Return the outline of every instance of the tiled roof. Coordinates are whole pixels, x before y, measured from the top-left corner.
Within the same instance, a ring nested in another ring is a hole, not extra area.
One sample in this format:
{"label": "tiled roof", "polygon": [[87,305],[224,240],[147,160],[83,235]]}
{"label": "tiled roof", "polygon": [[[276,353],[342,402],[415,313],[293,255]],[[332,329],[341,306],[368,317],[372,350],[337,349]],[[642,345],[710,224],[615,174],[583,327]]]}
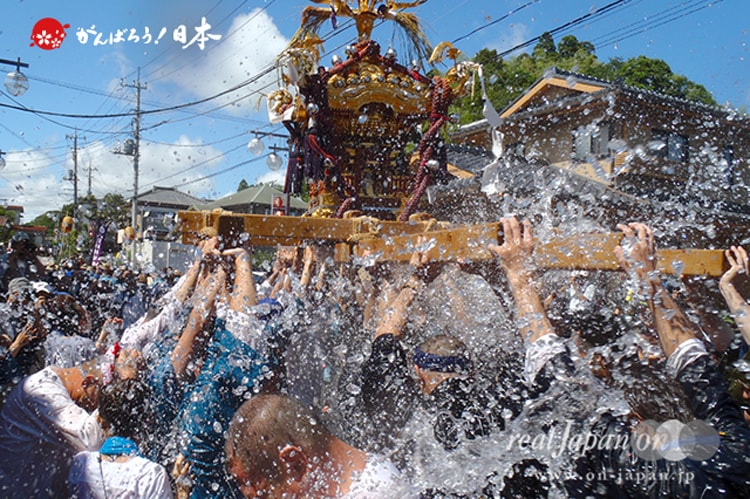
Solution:
{"label": "tiled roof", "polygon": [[448,163],[449,163],[461,169],[480,176],[485,167],[495,159],[492,152],[486,149],[479,147],[462,144],[449,144],[446,146],[447,150]]}
{"label": "tiled roof", "polygon": [[488,120],[485,118],[479,120],[459,126],[458,129],[451,133],[459,135],[464,133],[468,133],[472,132],[476,130],[480,130],[488,127]]}
{"label": "tiled roof", "polygon": [[138,199],[138,203],[142,205],[161,206],[166,206],[186,209],[198,203],[203,203],[206,201],[175,189],[167,187],[155,187],[149,191],[139,194]]}
{"label": "tiled roof", "polygon": [[[222,208],[227,209],[231,207],[251,205],[251,204],[262,205],[270,205],[274,197],[284,196],[283,192],[268,185],[264,185],[252,186],[209,203],[197,204],[194,206],[200,210],[211,210],[217,208]],[[296,197],[290,196],[290,208],[303,210],[307,210],[307,203]]]}
{"label": "tiled roof", "polygon": [[[707,110],[716,113],[720,113],[730,115],[738,115],[737,111],[729,108],[707,104],[697,101],[671,96],[643,88],[625,85],[621,82],[617,81],[613,82],[574,72],[563,70],[556,67],[551,67],[516,99],[508,105],[505,109],[512,107],[516,102],[542,81],[554,77],[562,77],[576,82],[587,83],[604,86],[608,90],[617,89],[632,94],[653,97],[662,100],[680,104],[698,110]],[[480,120],[474,123],[478,125],[484,120]],[[470,126],[474,124],[469,124],[465,126]]]}

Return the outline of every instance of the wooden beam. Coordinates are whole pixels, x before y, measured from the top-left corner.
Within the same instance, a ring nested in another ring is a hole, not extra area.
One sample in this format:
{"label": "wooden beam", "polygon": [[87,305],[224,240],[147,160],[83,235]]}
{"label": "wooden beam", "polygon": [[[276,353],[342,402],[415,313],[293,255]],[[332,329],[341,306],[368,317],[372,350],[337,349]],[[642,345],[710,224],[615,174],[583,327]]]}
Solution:
{"label": "wooden beam", "polygon": [[183,235],[183,244],[194,244],[198,239],[198,234],[201,229],[208,226],[216,228],[219,233],[226,236],[239,232],[246,232],[250,237],[250,243],[257,245],[265,244],[276,245],[298,244],[306,240],[316,240],[334,242],[348,242],[353,244],[360,240],[368,238],[401,236],[400,235],[421,233],[436,222],[404,222],[384,221],[369,217],[362,217],[347,219],[339,219],[270,215],[239,214],[219,211],[211,212],[184,211],[179,213],[181,230]]}
{"label": "wooden beam", "polygon": [[[495,256],[486,248],[490,244],[502,244],[502,227],[500,223],[491,223],[425,233],[427,240],[419,244],[419,234],[361,242],[352,249],[353,256],[374,258],[378,261],[393,261],[408,262],[412,253],[419,246],[427,251],[431,261],[478,261],[491,259]],[[535,251],[539,268],[581,270],[619,270],[620,266],[614,255],[614,248],[620,244],[622,235],[618,233],[583,234],[558,238],[548,241],[537,241]],[[657,251],[658,268],[664,272],[681,275],[699,275],[720,276],[727,269],[722,250],[685,249],[661,249]]]}
{"label": "wooden beam", "polygon": [[[249,235],[250,243],[257,246],[300,245],[308,241],[328,242],[336,245],[335,258],[337,262],[347,262],[356,259],[367,258],[377,262],[408,262],[414,250],[419,246],[435,261],[479,261],[493,259],[494,255],[486,248],[490,244],[500,244],[502,239],[502,225],[498,222],[446,228],[434,222],[394,222],[365,217],[349,219],[335,219],[264,215],[237,214],[225,212],[180,212],[184,244],[195,244],[200,229],[207,226],[215,227],[220,235],[230,236],[245,233]],[[581,270],[620,270],[613,251],[620,243],[622,235],[618,233],[596,233],[557,237],[536,243],[537,262],[541,268]],[[674,274],[720,276],[727,268],[723,251],[695,249],[660,249],[657,253],[659,269]]]}

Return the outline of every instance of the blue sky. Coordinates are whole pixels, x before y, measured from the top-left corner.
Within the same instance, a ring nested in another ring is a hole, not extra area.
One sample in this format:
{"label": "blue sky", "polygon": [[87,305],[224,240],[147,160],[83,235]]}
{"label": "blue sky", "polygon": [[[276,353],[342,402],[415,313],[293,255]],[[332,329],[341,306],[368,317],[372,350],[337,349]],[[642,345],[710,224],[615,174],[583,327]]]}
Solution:
{"label": "blue sky", "polygon": [[[4,0],[0,29],[0,58],[28,62],[29,92],[12,99],[1,86],[0,104],[65,114],[96,116],[127,113],[135,109],[135,90],[122,84],[134,84],[140,66],[143,110],[147,111],[185,104],[216,95],[267,70],[297,28],[302,8],[313,3],[302,0],[113,0],[106,2],[87,0]],[[745,0],[631,0],[621,2],[604,15],[592,15],[615,0],[528,1],[524,0],[430,0],[412,11],[419,15],[432,44],[463,38],[455,45],[470,56],[483,47],[506,50],[589,13],[590,18],[554,37],[556,42],[567,33],[594,43],[599,60],[642,55],[665,60],[674,71],[708,87],[719,103],[750,108],[750,75],[749,52],[750,8]],[[263,94],[277,88],[277,73],[273,71],[257,82],[207,102],[178,110],[145,115],[142,121],[140,192],[159,186],[175,186],[198,197],[218,198],[235,191],[242,178],[252,183],[284,176],[267,170],[264,158],[250,155],[245,147],[254,130],[284,132],[268,123]],[[77,131],[79,150],[79,195],[89,192],[89,171],[92,192],[99,196],[111,191],[133,196],[133,160],[111,152],[132,134],[131,117],[94,118],[45,116],[0,106],[0,150],[4,151],[7,165],[0,173],[0,202],[25,206],[25,220],[73,200],[73,183],[62,179],[72,167],[72,137]],[[45,51],[30,44],[35,23],[48,17],[70,26],[60,48]],[[220,40],[207,39],[202,50],[196,42],[187,48],[173,38],[173,31],[183,24],[188,42],[203,17]],[[356,31],[339,18],[338,32],[325,43],[324,65],[356,37]],[[385,47],[393,40],[393,27],[384,24],[373,35]],[[95,33],[101,33],[104,40],[125,29],[125,41],[95,45]],[[166,28],[158,44],[146,42],[145,27],[155,39]],[[14,67],[0,64],[2,77]],[[493,22],[491,26],[466,37],[471,31]],[[90,30],[86,43],[77,34]],[[333,32],[328,23],[322,33]]]}

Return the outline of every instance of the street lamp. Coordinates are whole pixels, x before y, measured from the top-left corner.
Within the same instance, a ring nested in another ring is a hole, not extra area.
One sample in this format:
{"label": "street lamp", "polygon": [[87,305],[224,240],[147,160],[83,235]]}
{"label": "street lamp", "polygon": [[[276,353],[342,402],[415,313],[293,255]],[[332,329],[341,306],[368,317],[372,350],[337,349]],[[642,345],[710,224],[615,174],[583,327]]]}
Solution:
{"label": "street lamp", "polygon": [[250,140],[247,146],[249,152],[254,155],[259,155],[265,150],[265,146],[261,139],[257,135],[252,139]]}
{"label": "street lamp", "polygon": [[[265,145],[262,141],[259,136],[266,136],[289,139],[287,136],[271,132],[261,132],[255,130],[255,137],[249,141],[247,148],[250,153],[257,156],[261,154],[265,149]],[[273,145],[269,146],[271,150],[266,159],[266,164],[271,171],[277,171],[283,166],[284,162],[283,157],[277,153],[280,151],[288,151],[289,149]],[[286,202],[284,205],[284,214],[289,214],[290,206],[290,192],[285,192]],[[272,209],[273,207],[273,199],[272,201]]]}
{"label": "street lamp", "polygon": [[[289,139],[289,136],[271,132],[263,132],[256,130],[254,131],[255,137],[248,142],[247,148],[250,153],[256,156],[262,154],[266,146],[260,137],[271,137]],[[272,146],[272,151],[268,158],[274,158],[273,160],[267,159],[267,165],[273,170],[278,170],[281,166],[276,151],[285,149]]]}
{"label": "street lamp", "polygon": [[13,61],[4,59],[0,59],[0,63],[2,63],[16,66],[16,70],[9,73],[7,75],[4,85],[8,92],[10,94],[15,97],[21,96],[28,90],[29,86],[28,78],[20,71],[21,67],[27,68],[30,66],[26,63],[22,63],[19,56],[18,61]]}
{"label": "street lamp", "polygon": [[278,171],[283,164],[283,158],[275,151],[280,150],[275,146],[271,146],[272,152],[267,156],[266,163],[269,169],[273,171]]}

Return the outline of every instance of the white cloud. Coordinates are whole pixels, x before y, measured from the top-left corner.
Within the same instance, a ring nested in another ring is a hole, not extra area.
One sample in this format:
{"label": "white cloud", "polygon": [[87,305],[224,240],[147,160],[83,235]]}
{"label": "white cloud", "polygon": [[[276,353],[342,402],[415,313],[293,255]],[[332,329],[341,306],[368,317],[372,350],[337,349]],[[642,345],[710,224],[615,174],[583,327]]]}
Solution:
{"label": "white cloud", "polygon": [[23,215],[23,222],[29,222],[38,215],[47,211],[57,209],[65,202],[66,196],[61,188],[63,183],[60,178],[52,168],[59,159],[35,150],[28,150],[18,152],[10,151],[5,154],[6,168],[0,172],[0,178],[3,182],[0,188],[0,198],[4,204],[23,206],[26,211]]}
{"label": "white cloud", "polygon": [[498,39],[488,44],[487,48],[497,50],[498,52],[502,52],[512,48],[526,41],[530,38],[530,31],[527,25],[520,23],[513,23],[509,25],[509,31],[503,31]]}
{"label": "white cloud", "polygon": [[[197,47],[190,47],[165,66],[154,76],[176,84],[181,88],[201,98],[211,96],[256,77],[270,67],[279,53],[287,46],[289,40],[283,36],[265,10],[256,9],[252,12],[237,16],[220,41],[207,42],[205,50],[196,55]],[[249,85],[213,101],[214,104],[225,104],[239,100],[225,109],[232,112],[246,113],[257,105],[258,92],[266,93],[275,88],[277,74],[275,70],[271,72]]]}
{"label": "white cloud", "polygon": [[[59,173],[59,161],[40,152],[33,151],[9,152],[5,157],[8,166],[0,174],[5,184],[0,190],[0,196],[6,204],[21,205],[25,208],[24,221],[28,222],[46,211],[57,210],[73,201],[73,183],[62,178],[74,167],[71,153],[65,158],[63,173]],[[214,187],[212,178],[191,182],[210,174],[223,159],[223,154],[212,146],[202,146],[202,140],[182,135],[171,145],[142,140],[140,146],[139,177],[139,192],[143,193],[157,186],[171,186],[192,182],[177,188],[184,192],[208,192]],[[88,172],[91,167],[91,187],[93,195],[100,197],[107,193],[119,193],[128,198],[132,196],[134,175],[132,156],[116,154],[113,147],[97,140],[79,148],[78,175],[78,194],[80,198],[88,193]]]}
{"label": "white cloud", "polygon": [[260,176],[256,180],[256,184],[265,183],[275,183],[279,185],[283,186],[285,182],[286,173],[286,169],[282,169],[277,171],[269,171]]}
{"label": "white cloud", "polygon": [[201,140],[191,141],[188,137],[183,135],[172,145],[142,142],[140,168],[140,192],[144,192],[156,186],[184,185],[187,181],[192,183],[177,188],[185,192],[207,192],[213,189],[213,180],[209,179],[192,182],[212,172],[213,168],[223,161],[223,153],[211,146],[201,146]]}

